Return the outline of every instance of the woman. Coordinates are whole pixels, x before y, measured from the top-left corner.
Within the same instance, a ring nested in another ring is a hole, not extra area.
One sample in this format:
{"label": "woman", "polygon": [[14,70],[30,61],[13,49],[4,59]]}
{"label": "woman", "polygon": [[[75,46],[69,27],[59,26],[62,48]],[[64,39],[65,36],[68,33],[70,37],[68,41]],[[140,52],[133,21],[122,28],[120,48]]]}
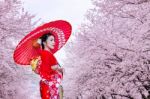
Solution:
{"label": "woman", "polygon": [[40,85],[40,91],[42,99],[59,99],[59,93],[58,91],[60,83],[61,83],[63,71],[64,69],[61,67],[59,65],[56,59],[52,53],[51,54],[51,49],[54,49],[55,41],[55,37],[51,33],[47,33],[40,37],[41,41],[41,48],[42,46],[41,55],[41,63],[38,67],[38,68],[35,69],[35,72],[39,74],[41,78]]}
{"label": "woman", "polygon": [[[58,90],[58,88],[61,82],[62,78],[63,68],[60,67],[56,59],[53,55],[55,53],[63,47],[66,43],[71,35],[72,27],[70,23],[64,20],[56,20],[44,24],[36,28],[26,35],[19,43],[16,47],[14,51],[13,57],[15,62],[18,64],[25,66],[26,64],[27,66],[31,65],[33,70],[40,75],[41,79],[40,83],[40,87],[41,95],[42,99],[59,99]],[[36,42],[39,41],[41,42]]]}

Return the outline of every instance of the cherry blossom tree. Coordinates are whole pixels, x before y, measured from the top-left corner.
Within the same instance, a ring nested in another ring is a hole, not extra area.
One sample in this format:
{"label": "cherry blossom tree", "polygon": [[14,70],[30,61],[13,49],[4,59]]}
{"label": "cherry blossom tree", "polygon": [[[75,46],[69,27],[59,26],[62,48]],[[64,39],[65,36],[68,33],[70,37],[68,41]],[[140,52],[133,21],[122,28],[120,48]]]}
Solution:
{"label": "cherry blossom tree", "polygon": [[[33,91],[31,96],[27,94],[31,93],[30,87],[32,87],[31,83],[31,77],[33,81],[35,77],[33,75],[29,68],[27,68],[19,66],[15,63],[14,62],[13,57],[13,53],[16,46],[21,39],[32,29],[37,22],[32,23],[31,21],[34,16],[35,15],[31,15],[22,8],[22,5],[20,1],[18,0],[0,0],[0,46],[1,44],[0,51],[0,98],[3,99],[21,99],[19,98],[26,99],[34,99],[30,97],[35,95]],[[27,71],[30,71],[28,74]]]}
{"label": "cherry blossom tree", "polygon": [[68,97],[70,97],[77,94],[79,99],[120,99],[150,99],[150,59],[150,49],[149,45],[150,45],[149,39],[150,31],[150,0],[93,0],[94,9],[89,9],[86,15],[87,21],[80,26],[80,31],[74,36],[76,36],[75,40],[68,45],[65,50],[66,50],[68,58],[67,57],[68,62],[66,62],[66,67],[70,66],[74,69],[70,77],[76,84],[71,83],[71,87],[65,90],[70,90],[70,96],[68,93]]}

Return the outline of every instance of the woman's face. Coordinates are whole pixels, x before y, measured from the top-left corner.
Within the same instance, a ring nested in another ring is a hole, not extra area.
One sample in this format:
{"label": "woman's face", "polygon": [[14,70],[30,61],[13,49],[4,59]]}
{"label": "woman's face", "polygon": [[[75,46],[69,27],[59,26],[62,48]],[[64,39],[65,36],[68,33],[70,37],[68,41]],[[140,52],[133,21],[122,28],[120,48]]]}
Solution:
{"label": "woman's face", "polygon": [[49,36],[46,42],[46,46],[51,49],[54,49],[55,44],[55,40],[54,36],[50,35],[52,36]]}

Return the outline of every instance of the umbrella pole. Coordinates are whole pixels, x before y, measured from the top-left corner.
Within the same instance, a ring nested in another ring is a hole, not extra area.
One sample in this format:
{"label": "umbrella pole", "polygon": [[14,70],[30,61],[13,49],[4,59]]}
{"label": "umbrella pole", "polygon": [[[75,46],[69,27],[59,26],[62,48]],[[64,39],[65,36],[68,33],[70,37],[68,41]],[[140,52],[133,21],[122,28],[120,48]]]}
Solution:
{"label": "umbrella pole", "polygon": [[59,95],[60,99],[63,99],[63,88],[61,84],[59,87]]}

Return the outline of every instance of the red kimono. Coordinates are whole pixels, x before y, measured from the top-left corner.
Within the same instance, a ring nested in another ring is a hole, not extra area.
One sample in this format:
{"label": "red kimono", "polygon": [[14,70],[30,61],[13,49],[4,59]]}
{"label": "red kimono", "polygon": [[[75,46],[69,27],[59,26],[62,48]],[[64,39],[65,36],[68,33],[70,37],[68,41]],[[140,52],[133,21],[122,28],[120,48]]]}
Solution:
{"label": "red kimono", "polygon": [[44,99],[59,99],[59,95],[58,88],[61,82],[62,76],[58,71],[52,69],[51,66],[59,64],[58,63],[56,59],[53,54],[52,55],[49,51],[43,50],[41,52],[41,60],[42,62],[39,68],[39,74],[42,79],[41,78],[40,85],[40,90],[41,98]]}

